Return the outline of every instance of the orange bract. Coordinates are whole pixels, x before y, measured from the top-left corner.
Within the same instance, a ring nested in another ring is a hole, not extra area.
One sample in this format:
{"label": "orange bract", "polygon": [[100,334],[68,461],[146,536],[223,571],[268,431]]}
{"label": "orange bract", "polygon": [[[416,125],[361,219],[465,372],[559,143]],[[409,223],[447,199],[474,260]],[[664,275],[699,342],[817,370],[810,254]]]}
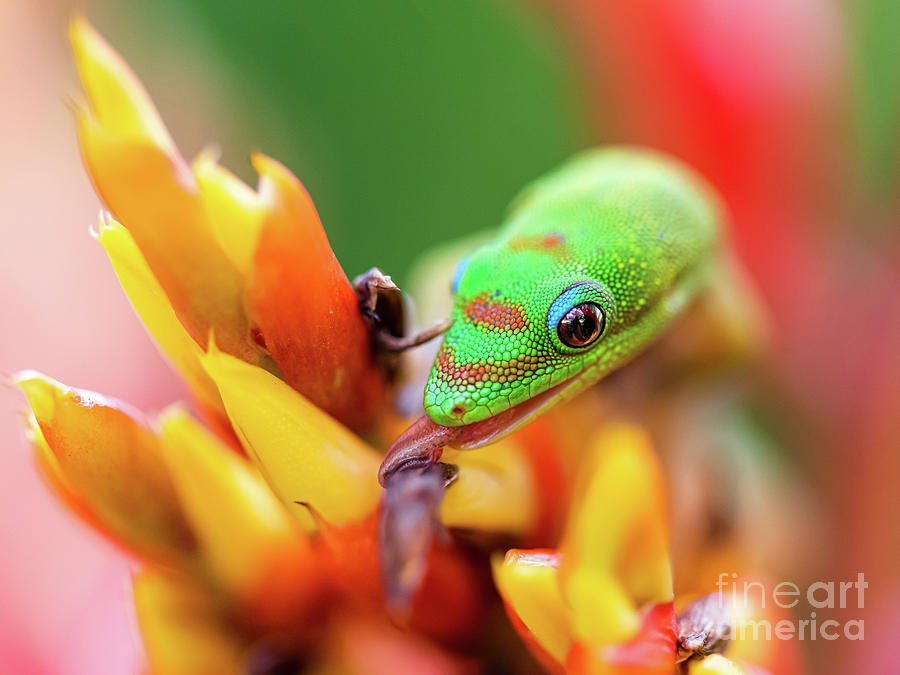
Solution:
{"label": "orange bract", "polygon": [[175,489],[159,455],[159,441],[149,427],[123,404],[86,391],[70,388],[37,373],[26,372],[18,375],[15,382],[25,393],[32,410],[31,434],[42,464],[55,487],[93,526],[136,553],[164,563],[185,562],[192,557],[195,544],[193,535],[177,504]]}
{"label": "orange bract", "polygon": [[87,168],[100,196],[137,247],[124,261],[120,250],[107,250],[138,310],[170,359],[196,388],[203,403],[219,414],[222,406],[197,366],[196,357],[165,316],[165,307],[157,308],[157,284],[186,334],[204,351],[212,333],[219,349],[246,362],[283,375],[287,382],[324,410],[358,430],[365,428],[385,401],[384,379],[373,360],[368,328],[358,309],[355,294],[332,252],[313,203],[296,178],[278,162],[259,155],[253,161],[261,176],[261,191],[255,191],[217,164],[209,151],[201,154],[191,167],[183,160],[145,90],[121,58],[83,19],[72,22],[71,39],[89,104],[76,106],[79,141]]}
{"label": "orange bract", "polygon": [[176,149],[142,86],[115,52],[82,20],[74,20],[71,33],[77,63],[91,105],[76,108],[80,146],[93,181],[103,201],[130,232],[169,299],[180,321],[198,344],[205,347],[210,331],[215,330],[220,344],[231,353],[254,363],[264,363],[266,354],[253,343],[243,304],[242,278],[217,241],[209,225],[199,189],[190,170]]}
{"label": "orange bract", "polygon": [[[668,552],[662,475],[648,436],[637,427],[622,422],[605,425],[592,439],[586,463],[589,468],[570,517],[567,534],[560,550],[510,550],[504,560],[494,559],[494,578],[516,629],[540,661],[550,670],[581,675],[672,675],[676,670],[676,636],[671,573]],[[692,661],[687,672],[694,674],[739,675],[759,669],[745,670],[740,660],[718,657]],[[771,663],[764,650],[753,642],[750,650],[729,647],[729,655]],[[732,612],[732,620],[738,622],[751,618]]]}
{"label": "orange bract", "polygon": [[253,162],[261,176],[266,212],[254,259],[252,284],[249,293],[249,307],[268,348],[286,381],[319,407],[353,427],[359,428],[369,421],[384,401],[384,384],[372,358],[368,328],[359,310],[355,293],[331,250],[312,201],[300,182],[282,165],[258,154]]}

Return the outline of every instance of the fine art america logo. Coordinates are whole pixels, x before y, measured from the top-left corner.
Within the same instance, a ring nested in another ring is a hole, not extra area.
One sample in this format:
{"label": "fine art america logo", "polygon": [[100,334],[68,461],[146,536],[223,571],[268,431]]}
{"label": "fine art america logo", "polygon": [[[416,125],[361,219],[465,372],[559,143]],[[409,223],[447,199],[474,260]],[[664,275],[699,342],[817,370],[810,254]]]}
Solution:
{"label": "fine art america logo", "polygon": [[[804,589],[792,582],[781,582],[769,588],[760,581],[743,580],[735,573],[721,573],[717,582],[717,604],[731,616],[730,626],[725,627],[724,639],[834,640],[864,640],[864,622],[860,617],[841,620],[823,617],[825,610],[862,610],[865,606],[865,592],[869,585],[863,573],[858,573],[856,581],[816,581]],[[797,613],[796,618],[765,619],[772,607]],[[797,608],[802,605],[809,606],[807,614]]]}

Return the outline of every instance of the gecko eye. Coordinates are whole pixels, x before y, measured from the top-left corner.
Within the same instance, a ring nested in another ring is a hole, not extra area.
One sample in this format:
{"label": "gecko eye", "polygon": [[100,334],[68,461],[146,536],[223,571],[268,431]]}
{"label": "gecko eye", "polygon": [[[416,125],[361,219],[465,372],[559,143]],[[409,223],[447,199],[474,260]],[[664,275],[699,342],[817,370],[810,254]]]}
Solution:
{"label": "gecko eye", "polygon": [[608,290],[598,282],[588,280],[572,284],[556,297],[548,310],[546,327],[550,338],[556,349],[562,354],[573,355],[583,353],[600,339],[611,325],[615,325],[615,302]]}
{"label": "gecko eye", "polygon": [[570,348],[580,348],[588,346],[598,339],[605,327],[605,316],[601,307],[591,302],[586,302],[578,305],[569,310],[558,323],[557,333],[562,343]]}
{"label": "gecko eye", "polygon": [[458,292],[461,281],[470,261],[470,257],[466,257],[461,260],[460,261],[455,268],[451,285],[451,291],[454,295]]}

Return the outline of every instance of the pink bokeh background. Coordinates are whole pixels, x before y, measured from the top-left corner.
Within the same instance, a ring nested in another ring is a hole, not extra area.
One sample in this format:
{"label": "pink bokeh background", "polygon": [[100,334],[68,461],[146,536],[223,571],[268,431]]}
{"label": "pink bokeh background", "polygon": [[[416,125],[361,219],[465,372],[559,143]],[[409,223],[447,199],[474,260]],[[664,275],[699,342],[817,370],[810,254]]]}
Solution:
{"label": "pink bokeh background", "polygon": [[[0,336],[0,372],[4,377],[30,366],[70,384],[105,392],[151,411],[184,394],[180,383],[163,363],[122,292],[102,248],[90,237],[89,228],[96,223],[100,206],[81,165],[71,116],[64,96],[78,90],[64,34],[69,8],[61,4],[6,0],[0,4],[0,89],[3,93],[0,130],[0,197],[4,246],[0,247],[0,314],[4,328]],[[42,483],[22,434],[22,394],[5,383],[0,389],[0,565],[0,673],[137,673],[142,659],[131,603],[129,562],[119,551],[72,516]]]}

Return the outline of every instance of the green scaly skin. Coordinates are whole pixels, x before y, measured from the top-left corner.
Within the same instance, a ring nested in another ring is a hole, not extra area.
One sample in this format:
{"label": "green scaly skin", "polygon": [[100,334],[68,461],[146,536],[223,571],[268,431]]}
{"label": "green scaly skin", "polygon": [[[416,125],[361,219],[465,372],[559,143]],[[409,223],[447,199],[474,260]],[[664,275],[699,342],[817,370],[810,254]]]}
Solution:
{"label": "green scaly skin", "polygon": [[[717,196],[695,172],[668,157],[637,148],[611,148],[584,153],[528,187],[514,202],[498,237],[472,254],[458,269],[451,329],[446,333],[425,389],[424,405],[427,415],[438,425],[453,427],[483,421],[565,382],[565,388],[541,408],[540,412],[582,391],[637,355],[657,337],[708,282],[709,269],[716,252],[721,211]],[[561,343],[556,328],[559,319],[574,305],[593,301],[604,310],[607,325],[598,340],[585,348],[573,349]]]}

